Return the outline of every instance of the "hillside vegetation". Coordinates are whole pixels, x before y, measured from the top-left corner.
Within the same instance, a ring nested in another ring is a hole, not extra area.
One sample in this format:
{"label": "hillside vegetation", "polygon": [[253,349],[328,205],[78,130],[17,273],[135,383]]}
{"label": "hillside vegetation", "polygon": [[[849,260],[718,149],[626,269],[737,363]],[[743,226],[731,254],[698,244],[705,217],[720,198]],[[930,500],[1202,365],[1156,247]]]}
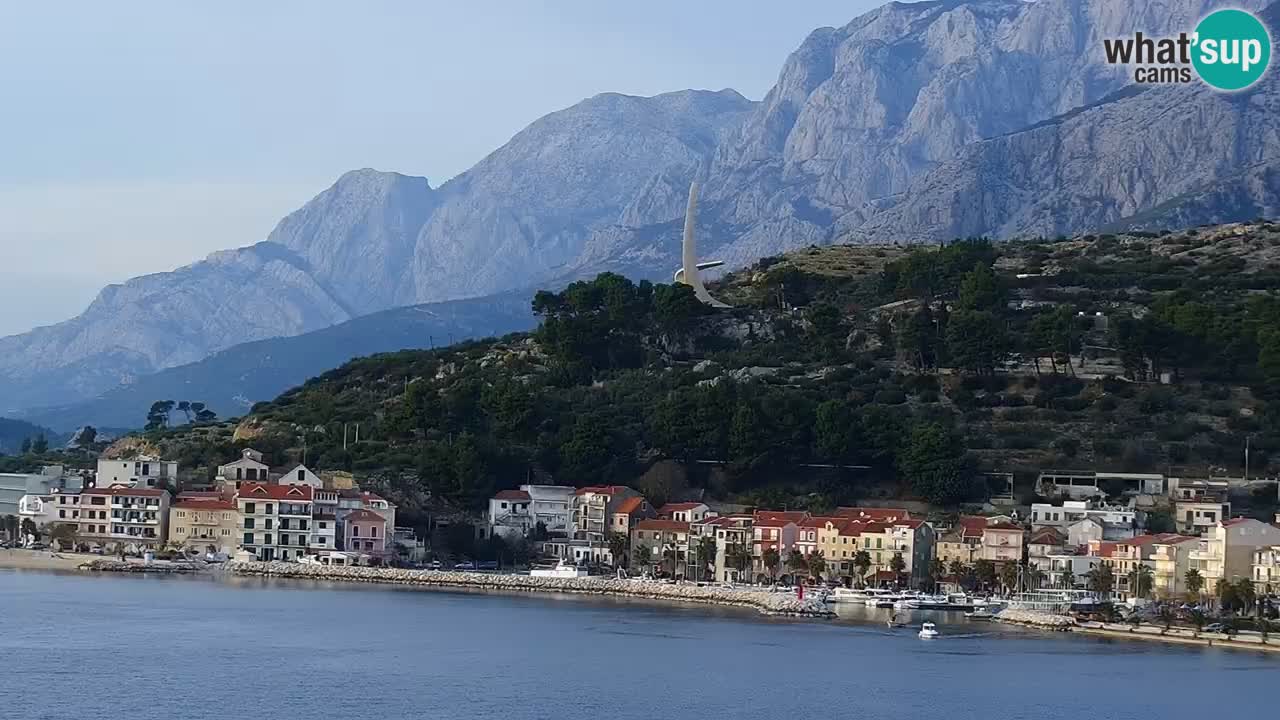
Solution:
{"label": "hillside vegetation", "polygon": [[[986,497],[981,471],[1015,472],[1022,479],[1046,466],[1207,473],[1216,468],[1240,473],[1246,437],[1251,439],[1253,474],[1275,469],[1280,457],[1280,226],[1257,223],[1200,228],[1179,233],[1111,235],[998,245],[975,239],[927,249],[877,246],[815,248],[764,260],[719,282],[712,291],[736,306],[728,311],[708,311],[685,286],[637,283],[611,273],[533,298],[538,330],[436,350],[381,354],[350,362],[256,407],[243,421],[150,433],[148,439],[189,466],[211,468],[250,444],[281,462],[303,455],[314,467],[359,473],[412,507],[428,496],[476,509],[492,491],[537,478],[572,484],[632,483],[657,500],[700,492],[715,498],[819,509],[873,495],[916,498],[947,506]],[[654,472],[659,460],[683,461],[679,472]]]}

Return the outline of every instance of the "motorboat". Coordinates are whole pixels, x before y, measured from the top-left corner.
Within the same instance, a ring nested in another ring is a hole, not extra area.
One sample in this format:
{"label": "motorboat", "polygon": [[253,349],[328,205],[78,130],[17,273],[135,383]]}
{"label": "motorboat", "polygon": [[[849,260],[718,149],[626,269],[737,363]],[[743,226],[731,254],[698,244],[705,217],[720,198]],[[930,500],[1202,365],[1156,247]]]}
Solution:
{"label": "motorboat", "polygon": [[941,635],[937,630],[935,624],[931,622],[924,622],[919,633],[919,637],[923,639],[932,639],[937,638]]}
{"label": "motorboat", "polygon": [[980,608],[965,613],[965,617],[970,620],[982,621],[987,620],[991,620],[996,616],[993,612],[985,608]]}
{"label": "motorboat", "polygon": [[828,598],[830,602],[840,604],[848,603],[853,604],[865,605],[871,591],[867,589],[859,588],[854,588],[838,587],[833,590]]}

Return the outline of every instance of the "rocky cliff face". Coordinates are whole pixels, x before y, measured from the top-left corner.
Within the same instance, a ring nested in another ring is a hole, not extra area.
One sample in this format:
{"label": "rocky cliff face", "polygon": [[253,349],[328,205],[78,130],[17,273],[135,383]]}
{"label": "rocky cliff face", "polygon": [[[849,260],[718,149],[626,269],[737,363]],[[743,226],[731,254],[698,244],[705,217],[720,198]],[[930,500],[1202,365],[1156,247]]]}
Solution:
{"label": "rocky cliff face", "polygon": [[[1277,202],[1273,90],[1221,96],[1196,86],[1127,91],[1129,71],[1103,64],[1102,39],[1140,30],[1156,35],[1189,29],[1217,0],[949,0],[885,5],[840,28],[817,29],[784,63],[775,86],[759,104],[731,92],[686,91],[648,98],[603,94],[535,122],[467,172],[433,190],[424,179],[366,170],[353,172],[281,222],[265,243],[212,256],[191,266],[106,289],[82,317],[0,341],[0,412],[89,396],[137,376],[192,361],[240,342],[307,332],[382,309],[551,284],[607,269],[666,279],[677,263],[683,202],[690,179],[701,180],[700,249],[734,266],[759,257],[836,239],[921,241],[971,234],[1053,234],[1121,223],[1230,221],[1273,210]],[[1265,0],[1236,0],[1234,5],[1258,10]]]}
{"label": "rocky cliff face", "polygon": [[[687,91],[646,98],[604,94],[535,122],[472,169],[436,190],[425,179],[369,170],[351,171],[299,210],[282,220],[266,241],[250,247],[220,252],[173,272],[144,276],[103,290],[87,311],[75,319],[0,340],[0,413],[66,403],[93,396],[147,374],[199,360],[228,347],[262,339],[310,332],[379,310],[442,299],[477,296],[535,284],[578,255],[591,228],[618,222],[636,189],[662,182],[686,187],[698,164],[708,159],[727,127],[736,125],[753,104],[734,92]],[[473,322],[456,333],[460,339],[482,322]]]}

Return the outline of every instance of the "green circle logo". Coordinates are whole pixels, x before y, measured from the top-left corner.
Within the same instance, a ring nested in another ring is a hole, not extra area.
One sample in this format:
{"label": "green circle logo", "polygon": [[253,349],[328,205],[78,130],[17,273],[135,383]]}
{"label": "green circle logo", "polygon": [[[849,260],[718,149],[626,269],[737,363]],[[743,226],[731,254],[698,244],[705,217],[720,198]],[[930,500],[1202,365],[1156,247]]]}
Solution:
{"label": "green circle logo", "polygon": [[1236,9],[1222,9],[1209,14],[1198,24],[1193,42],[1192,62],[1201,79],[1212,87],[1227,91],[1241,90],[1254,84],[1263,76],[1269,63],[1271,52],[1271,39],[1266,26],[1251,13]]}

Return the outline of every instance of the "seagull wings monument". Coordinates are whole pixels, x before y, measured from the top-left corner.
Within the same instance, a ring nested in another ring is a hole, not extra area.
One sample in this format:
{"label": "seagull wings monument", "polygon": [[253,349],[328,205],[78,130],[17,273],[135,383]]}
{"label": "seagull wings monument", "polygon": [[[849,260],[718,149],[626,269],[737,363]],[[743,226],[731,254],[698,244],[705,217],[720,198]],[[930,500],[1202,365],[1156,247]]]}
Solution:
{"label": "seagull wings monument", "polygon": [[698,185],[695,180],[690,186],[683,237],[682,267],[674,273],[674,281],[691,286],[699,300],[708,306],[727,309],[728,305],[710,296],[700,278],[699,271],[723,265],[723,261],[713,261],[698,263],[696,259],[695,236],[695,227]]}

